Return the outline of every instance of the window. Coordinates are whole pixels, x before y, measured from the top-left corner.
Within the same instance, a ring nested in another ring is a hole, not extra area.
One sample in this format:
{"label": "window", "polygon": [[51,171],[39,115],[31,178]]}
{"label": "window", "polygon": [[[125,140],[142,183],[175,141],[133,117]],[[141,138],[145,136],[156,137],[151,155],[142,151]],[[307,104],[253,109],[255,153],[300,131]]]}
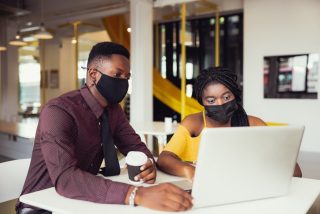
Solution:
{"label": "window", "polygon": [[264,98],[310,98],[317,99],[317,86],[319,67],[319,54],[301,54],[297,55],[273,56],[264,57]]}
{"label": "window", "polygon": [[20,111],[24,117],[33,114],[37,114],[39,110],[41,104],[40,83],[40,64],[38,60],[39,58],[39,54],[37,46],[27,46],[19,48],[19,99]]}

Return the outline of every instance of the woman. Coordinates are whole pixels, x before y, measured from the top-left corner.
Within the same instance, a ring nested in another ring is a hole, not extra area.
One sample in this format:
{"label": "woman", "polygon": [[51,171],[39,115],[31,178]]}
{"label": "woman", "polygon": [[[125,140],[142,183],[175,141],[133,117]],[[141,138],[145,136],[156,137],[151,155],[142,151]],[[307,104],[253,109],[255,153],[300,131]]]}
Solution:
{"label": "woman", "polygon": [[[204,106],[205,111],[189,115],[183,120],[173,136],[159,157],[157,163],[159,168],[167,173],[187,178],[192,181],[194,176],[195,168],[194,163],[196,163],[200,139],[203,128],[229,127],[244,126],[266,126],[266,123],[262,120],[256,117],[247,115],[241,104],[241,92],[237,83],[237,76],[226,68],[218,67],[212,68],[212,67],[202,71],[195,81],[195,94],[196,98],[201,105]],[[294,176],[302,176],[300,168],[297,163]]]}

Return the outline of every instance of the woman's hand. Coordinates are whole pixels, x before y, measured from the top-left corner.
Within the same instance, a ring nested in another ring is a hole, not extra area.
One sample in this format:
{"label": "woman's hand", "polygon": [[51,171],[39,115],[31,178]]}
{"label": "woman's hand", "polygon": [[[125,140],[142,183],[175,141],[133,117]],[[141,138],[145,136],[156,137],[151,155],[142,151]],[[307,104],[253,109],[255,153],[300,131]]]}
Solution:
{"label": "woman's hand", "polygon": [[186,165],[184,167],[184,177],[185,177],[191,182],[193,182],[195,170],[195,166],[194,166],[190,164]]}

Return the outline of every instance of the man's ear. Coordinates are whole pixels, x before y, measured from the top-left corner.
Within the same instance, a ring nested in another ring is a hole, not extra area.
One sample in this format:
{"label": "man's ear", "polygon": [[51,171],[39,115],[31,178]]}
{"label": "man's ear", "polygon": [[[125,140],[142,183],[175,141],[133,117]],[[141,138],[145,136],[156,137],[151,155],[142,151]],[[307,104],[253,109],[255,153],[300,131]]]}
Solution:
{"label": "man's ear", "polygon": [[95,69],[88,69],[88,75],[93,82],[96,82],[96,78],[97,72]]}

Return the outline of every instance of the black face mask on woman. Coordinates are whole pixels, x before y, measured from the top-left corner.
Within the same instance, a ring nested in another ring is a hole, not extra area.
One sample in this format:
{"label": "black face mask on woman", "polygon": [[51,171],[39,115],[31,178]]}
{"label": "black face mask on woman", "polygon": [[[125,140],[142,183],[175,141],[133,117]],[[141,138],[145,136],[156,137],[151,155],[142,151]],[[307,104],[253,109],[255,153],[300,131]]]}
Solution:
{"label": "black face mask on woman", "polygon": [[216,121],[222,123],[227,123],[231,118],[234,113],[238,108],[238,106],[236,101],[235,99],[233,100],[228,102],[222,105],[208,105],[204,106],[207,114],[207,116]]}
{"label": "black face mask on woman", "polygon": [[114,78],[100,72],[102,76],[96,85],[96,87],[99,93],[106,99],[109,104],[115,104],[120,102],[125,96],[128,90],[128,80],[126,79]]}

